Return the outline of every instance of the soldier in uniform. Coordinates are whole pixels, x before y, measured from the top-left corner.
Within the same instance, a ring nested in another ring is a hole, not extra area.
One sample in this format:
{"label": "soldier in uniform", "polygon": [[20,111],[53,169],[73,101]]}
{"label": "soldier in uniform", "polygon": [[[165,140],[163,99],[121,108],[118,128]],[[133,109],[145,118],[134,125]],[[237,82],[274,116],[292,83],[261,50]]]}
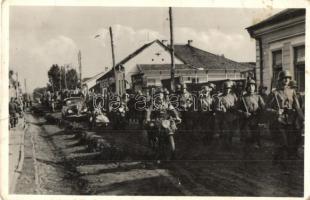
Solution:
{"label": "soldier in uniform", "polygon": [[[177,123],[181,123],[181,119],[177,111],[170,102],[165,98],[164,97],[164,90],[160,87],[156,92],[156,93],[149,107],[147,108],[146,113],[146,122],[147,124],[152,120],[159,122],[162,120],[168,120],[172,117],[176,119]],[[149,142],[153,140],[155,136],[156,133],[152,132],[149,132]],[[171,131],[173,132],[177,129],[175,125],[175,130]]]}
{"label": "soldier in uniform", "polygon": [[263,99],[265,103],[268,101],[268,95],[267,91],[268,87],[264,85],[261,85],[259,88],[259,94]]}
{"label": "soldier in uniform", "polygon": [[189,117],[191,116],[190,114],[193,104],[193,98],[191,94],[187,91],[186,84],[182,84],[184,85],[181,85],[181,91],[178,96],[179,105],[178,110],[181,114],[182,121],[184,122],[184,128],[187,130],[192,129],[192,119]]}
{"label": "soldier in uniform", "polygon": [[[296,136],[296,142],[293,148],[292,153],[296,158],[299,158],[298,151],[298,149],[300,145],[302,142],[302,138],[304,134],[304,119],[300,117],[297,117],[295,122],[294,124],[294,128]],[[301,112],[303,113],[304,116],[304,109],[305,105],[304,100],[304,95],[301,94],[298,90],[298,86],[296,81],[295,80],[291,80],[289,84],[290,88],[292,88],[296,93],[297,98],[301,108]]]}
{"label": "soldier in uniform", "polygon": [[282,166],[286,167],[282,161],[289,158],[293,155],[294,147],[296,139],[296,136],[294,132],[294,123],[297,117],[299,117],[303,119],[303,115],[301,111],[297,96],[295,91],[289,87],[289,83],[292,77],[289,71],[286,70],[279,73],[278,83],[278,88],[271,93],[267,105],[267,110],[273,117],[270,123],[270,127],[272,135],[274,140],[275,148],[274,157],[274,161],[281,160]]}
{"label": "soldier in uniform", "polygon": [[207,85],[203,87],[201,95],[199,97],[199,104],[200,122],[201,128],[205,133],[204,142],[205,144],[209,144],[212,142],[214,134],[215,117],[214,106],[214,98],[211,94],[212,91],[214,87],[214,84],[210,83],[207,84]]}
{"label": "soldier in uniform", "polygon": [[240,129],[243,140],[243,149],[244,157],[247,158],[249,153],[250,153],[250,146],[253,144],[260,145],[260,134],[259,130],[260,116],[263,112],[265,108],[265,105],[264,101],[261,96],[255,93],[256,88],[256,84],[254,80],[250,80],[247,82],[246,93],[239,98],[237,106],[238,112],[240,116]]}
{"label": "soldier in uniform", "polygon": [[236,108],[237,97],[231,90],[233,85],[233,81],[225,81],[223,84],[223,93],[217,97],[216,102],[216,115],[218,123],[218,125],[220,128],[220,136],[223,142],[224,147],[229,148],[230,148],[232,144],[233,132],[233,128],[234,128],[233,124],[236,118],[236,112],[235,108]]}

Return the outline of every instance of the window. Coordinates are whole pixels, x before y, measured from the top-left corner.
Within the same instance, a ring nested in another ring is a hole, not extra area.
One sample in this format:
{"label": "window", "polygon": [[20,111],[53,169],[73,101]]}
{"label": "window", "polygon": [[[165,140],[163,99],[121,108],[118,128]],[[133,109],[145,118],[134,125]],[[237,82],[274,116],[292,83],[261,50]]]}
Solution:
{"label": "window", "polygon": [[305,46],[303,45],[304,46],[299,46],[294,48],[294,71],[295,79],[297,83],[298,89],[298,91],[304,92],[305,90]]}
{"label": "window", "polygon": [[272,52],[272,68],[273,74],[272,81],[273,79],[272,84],[272,88],[276,87],[277,85],[278,76],[279,74],[282,70],[282,50],[280,50]]}

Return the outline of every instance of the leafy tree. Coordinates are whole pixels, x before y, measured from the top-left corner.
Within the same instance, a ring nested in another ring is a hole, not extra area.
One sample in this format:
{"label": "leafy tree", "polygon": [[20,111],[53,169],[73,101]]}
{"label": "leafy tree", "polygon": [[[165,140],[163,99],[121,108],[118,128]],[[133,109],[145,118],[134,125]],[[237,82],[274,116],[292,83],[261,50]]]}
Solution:
{"label": "leafy tree", "polygon": [[49,87],[52,91],[53,89],[56,91],[60,89],[60,88],[63,89],[67,88],[68,89],[75,89],[79,84],[78,74],[76,70],[74,69],[68,69],[67,70],[68,66],[63,66],[59,67],[57,64],[53,64],[55,65],[52,65],[48,72],[49,83]]}
{"label": "leafy tree", "polygon": [[49,68],[48,75],[49,83],[53,86],[54,90],[59,90],[60,88],[60,69],[58,65],[57,64],[53,64],[50,69]]}
{"label": "leafy tree", "polygon": [[35,88],[33,92],[33,97],[34,99],[42,97],[41,96],[41,94],[42,96],[47,89],[46,87],[41,87],[43,88]]}
{"label": "leafy tree", "polygon": [[77,71],[75,69],[72,69],[68,70],[66,74],[67,82],[68,89],[75,89],[78,85],[79,81]]}

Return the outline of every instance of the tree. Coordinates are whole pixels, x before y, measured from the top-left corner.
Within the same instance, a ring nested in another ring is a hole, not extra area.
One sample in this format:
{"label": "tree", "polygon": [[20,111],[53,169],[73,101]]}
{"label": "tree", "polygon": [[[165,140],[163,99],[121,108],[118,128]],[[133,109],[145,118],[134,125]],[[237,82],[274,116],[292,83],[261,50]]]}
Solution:
{"label": "tree", "polygon": [[79,83],[79,80],[77,71],[75,69],[72,69],[68,70],[66,74],[67,82],[68,89],[76,89],[74,88],[78,87]]}
{"label": "tree", "polygon": [[60,88],[60,69],[58,65],[57,64],[53,64],[49,70],[48,72],[48,76],[49,82],[52,86],[54,89],[55,90],[59,90]]}
{"label": "tree", "polygon": [[46,87],[41,87],[43,88],[35,88],[33,92],[33,97],[34,99],[41,98],[41,97],[47,89]]}
{"label": "tree", "polygon": [[75,89],[79,84],[78,74],[76,70],[75,69],[71,69],[67,70],[68,66],[63,66],[59,67],[57,64],[53,64],[49,70],[48,73],[49,82],[50,88],[54,89],[56,91],[67,88],[68,89]]}

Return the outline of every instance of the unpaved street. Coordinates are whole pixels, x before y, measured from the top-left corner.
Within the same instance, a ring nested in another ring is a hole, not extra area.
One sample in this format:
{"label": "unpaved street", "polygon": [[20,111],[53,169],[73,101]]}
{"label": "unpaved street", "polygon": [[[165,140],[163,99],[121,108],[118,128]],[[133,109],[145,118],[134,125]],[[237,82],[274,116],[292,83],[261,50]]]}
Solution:
{"label": "unpaved street", "polygon": [[271,157],[271,142],[265,141],[263,149],[253,150],[251,159],[246,161],[242,160],[237,140],[233,149],[229,151],[219,148],[217,143],[207,146],[201,142],[201,138],[199,134],[180,133],[176,136],[177,156],[174,161],[164,162],[157,162],[152,159],[152,152],[148,148],[145,134],[141,131],[132,130],[128,131],[96,130],[96,133],[117,148],[114,156],[109,158],[101,153],[89,151],[86,145],[75,136],[74,131],[46,121],[43,117],[27,114],[26,119],[29,126],[25,134],[25,158],[22,172],[16,186],[16,194],[81,194],[104,195],[176,195],[235,196],[303,196],[303,160],[289,161],[289,174],[284,174],[282,169],[277,165],[272,164]]}

